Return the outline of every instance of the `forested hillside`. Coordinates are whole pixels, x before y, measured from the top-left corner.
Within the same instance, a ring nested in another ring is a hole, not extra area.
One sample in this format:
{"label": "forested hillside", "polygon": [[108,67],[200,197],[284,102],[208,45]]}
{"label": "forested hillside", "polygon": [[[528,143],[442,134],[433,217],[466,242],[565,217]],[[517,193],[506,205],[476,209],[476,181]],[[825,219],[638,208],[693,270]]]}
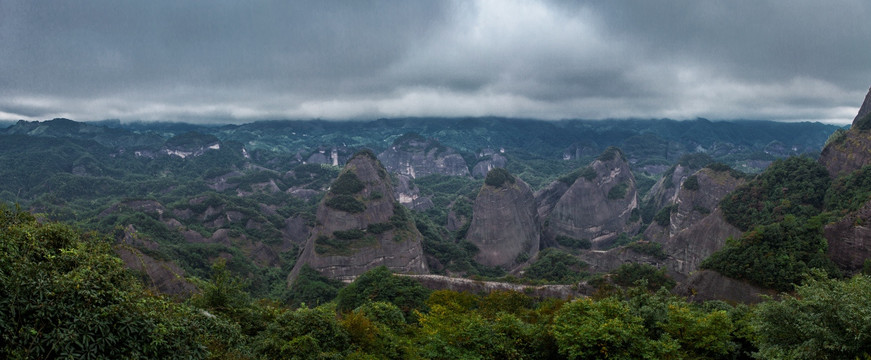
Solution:
{"label": "forested hillside", "polygon": [[431,291],[410,279],[393,275],[384,267],[374,268],[334,294],[336,300],[325,304],[307,303],[295,307],[253,298],[244,289],[247,281],[229,273],[223,260],[213,264],[208,280],[197,280],[199,291],[189,298],[174,301],[148,292],[112,252],[112,238],[36,218],[27,212],[0,207],[0,321],[4,337],[0,352],[5,358],[54,358],[58,357],[263,359],[270,358],[421,358],[444,359],[467,358],[570,359],[593,358],[748,358],[755,352],[765,358],[850,358],[868,356],[871,345],[871,319],[865,310],[871,298],[871,278],[861,274],[847,280],[826,280],[818,274],[796,289],[795,295],[749,307],[718,302],[695,304],[662,291],[648,291],[644,286],[625,290],[601,288],[593,297],[572,300],[532,298],[520,292],[494,292],[478,295],[447,290]]}
{"label": "forested hillside", "polygon": [[[4,203],[4,310],[8,356],[29,358],[89,354],[123,357],[315,358],[748,358],[754,352],[770,357],[840,354],[850,358],[868,353],[867,319],[826,309],[858,307],[869,298],[869,265],[862,224],[868,218],[867,167],[848,174],[831,174],[831,159],[815,160],[822,147],[840,146],[840,137],[864,130],[803,123],[632,120],[608,122],[477,119],[396,119],[361,122],[288,121],[230,125],[80,123],[64,119],[16,123],[0,131],[0,196]],[[458,277],[515,284],[522,292],[489,291],[469,293]],[[541,298],[537,289],[546,285],[564,285],[575,298]],[[443,274],[422,283],[399,274]],[[783,315],[797,319],[790,331],[775,325]],[[54,308],[44,308],[23,293],[41,294]],[[107,331],[136,334],[137,339],[97,336]],[[820,338],[835,329],[849,329],[822,344]],[[31,283],[22,274],[38,274],[45,280]],[[170,315],[156,320],[160,308]],[[829,316],[824,324],[812,319]]]}

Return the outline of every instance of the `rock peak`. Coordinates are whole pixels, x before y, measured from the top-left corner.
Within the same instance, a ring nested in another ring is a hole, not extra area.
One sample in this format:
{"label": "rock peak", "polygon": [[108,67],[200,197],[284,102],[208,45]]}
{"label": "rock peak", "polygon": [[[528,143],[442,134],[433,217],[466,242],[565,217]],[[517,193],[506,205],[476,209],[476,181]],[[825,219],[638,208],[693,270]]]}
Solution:
{"label": "rock peak", "polygon": [[853,127],[855,127],[857,122],[858,121],[863,118],[871,112],[871,87],[869,90],[857,114],[853,121]]}
{"label": "rock peak", "polygon": [[312,230],[298,261],[288,278],[291,283],[298,274],[302,265],[306,264],[330,278],[346,281],[351,281],[357,276],[374,267],[383,265],[398,273],[428,273],[422,250],[422,237],[406,209],[394,201],[394,193],[388,173],[371,151],[361,151],[354,155],[347,163],[319,205],[316,216],[317,224]]}

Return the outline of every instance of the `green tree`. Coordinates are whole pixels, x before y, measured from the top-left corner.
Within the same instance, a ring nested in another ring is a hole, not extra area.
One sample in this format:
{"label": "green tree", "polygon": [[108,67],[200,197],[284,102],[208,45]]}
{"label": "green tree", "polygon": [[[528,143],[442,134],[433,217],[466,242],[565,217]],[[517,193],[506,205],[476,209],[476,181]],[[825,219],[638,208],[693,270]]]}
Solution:
{"label": "green tree", "polygon": [[597,301],[587,298],[575,300],[563,306],[557,312],[551,329],[560,353],[570,359],[619,359],[662,358],[675,354],[679,345],[673,340],[650,339],[643,323],[643,318],[633,314],[629,304],[613,297]]}
{"label": "green tree", "polygon": [[797,286],[794,295],[785,295],[781,301],[770,300],[758,305],[754,312],[755,316],[752,322],[758,333],[758,345],[761,357],[783,359],[868,359],[871,355],[871,277],[859,274],[848,280],[826,279],[826,275],[816,271],[803,285]]}
{"label": "green tree", "polygon": [[379,266],[368,271],[358,277],[355,281],[339,291],[337,298],[338,310],[345,312],[350,311],[371,301],[380,301],[392,303],[400,308],[404,313],[408,314],[413,310],[423,309],[430,291],[413,279],[394,275],[386,266]]}
{"label": "green tree", "polygon": [[106,237],[91,233],[83,234],[65,224],[39,221],[29,214],[0,207],[0,328],[3,340],[0,344],[0,356],[7,358],[57,358],[64,357],[87,358],[202,358],[227,355],[240,351],[241,336],[238,327],[219,318],[201,313],[190,307],[148,294],[114,254]]}
{"label": "green tree", "polygon": [[308,265],[303,265],[297,278],[291,286],[286,301],[290,306],[299,306],[303,304],[310,306],[316,306],[326,303],[335,299],[342,285],[339,281],[332,280],[322,275]]}
{"label": "green tree", "polygon": [[313,308],[304,307],[291,311],[285,311],[276,317],[256,339],[256,348],[259,355],[274,359],[300,359],[337,358],[347,354],[350,346],[349,334],[339,323],[336,317],[336,311],[335,304],[328,304]]}

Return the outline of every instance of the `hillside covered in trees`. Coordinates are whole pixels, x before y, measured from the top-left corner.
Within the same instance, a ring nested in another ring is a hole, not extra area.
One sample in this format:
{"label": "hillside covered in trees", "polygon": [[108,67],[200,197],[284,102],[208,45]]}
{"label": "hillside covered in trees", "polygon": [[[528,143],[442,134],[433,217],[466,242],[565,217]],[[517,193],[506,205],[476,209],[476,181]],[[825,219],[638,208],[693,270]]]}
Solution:
{"label": "hillside covered in trees", "polygon": [[[244,289],[246,281],[229,273],[224,262],[214,263],[209,278],[198,281],[199,292],[186,299],[172,299],[149,292],[112,252],[112,238],[95,233],[85,233],[68,225],[42,220],[28,213],[0,207],[0,296],[0,314],[4,340],[0,352],[5,358],[223,358],[250,359],[283,358],[393,358],[398,359],[515,358],[519,359],[646,358],[748,358],[755,353],[765,358],[851,358],[870,355],[871,333],[867,304],[871,299],[871,277],[861,274],[845,280],[831,280],[814,273],[792,294],[749,307],[721,302],[690,303],[663,290],[647,290],[644,281],[624,289],[602,288],[593,297],[576,299],[535,299],[521,292],[496,292],[480,295],[448,290],[430,291],[411,279],[392,274],[384,267],[374,268],[330,296],[336,299],[322,304],[305,303],[292,307],[251,297]],[[304,286],[330,288],[329,280],[320,279],[315,272]]]}
{"label": "hillside covered in trees", "polygon": [[[866,169],[834,175],[819,150],[836,146],[860,129],[841,130],[820,124],[691,121],[553,122],[499,119],[403,119],[368,122],[269,122],[217,127],[176,124],[83,123],[60,119],[43,122],[19,122],[0,132],[4,183],[0,185],[3,210],[4,355],[14,358],[90,355],[143,358],[751,358],[865,357],[871,344],[862,305],[869,300],[867,248],[861,241],[868,200]],[[484,290],[453,280],[460,277],[503,284],[512,290]],[[405,274],[438,274],[426,281]]]}

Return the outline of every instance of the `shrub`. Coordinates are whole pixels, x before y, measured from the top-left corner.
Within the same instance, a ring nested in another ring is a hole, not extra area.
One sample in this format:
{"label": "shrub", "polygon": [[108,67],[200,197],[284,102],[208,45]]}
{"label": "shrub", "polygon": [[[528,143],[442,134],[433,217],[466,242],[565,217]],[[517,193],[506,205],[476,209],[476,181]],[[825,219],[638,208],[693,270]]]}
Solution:
{"label": "shrub", "polygon": [[386,222],[388,223],[378,223],[368,224],[367,226],[367,230],[365,230],[369,233],[376,234],[380,234],[393,229],[394,225],[392,223]]}
{"label": "shrub", "polygon": [[356,174],[351,171],[346,171],[339,176],[331,185],[330,192],[337,195],[353,195],[363,190],[365,186],[359,179]]}
{"label": "shrub", "polygon": [[516,180],[506,169],[502,168],[495,168],[489,171],[485,179],[485,184],[497,188],[502,187],[506,183],[510,184],[514,184]]}
{"label": "shrub", "polygon": [[365,204],[360,201],[349,195],[338,195],[333,197],[326,200],[325,205],[329,207],[334,209],[351,213],[358,213],[363,212],[366,208]]}
{"label": "shrub", "polygon": [[590,166],[586,166],[586,167],[576,170],[568,174],[562,176],[557,180],[571,186],[579,177],[582,177],[588,181],[592,181],[598,175],[595,170]]}
{"label": "shrub", "polygon": [[673,204],[665,207],[660,210],[654,217],[654,221],[661,226],[665,227],[670,225],[670,219],[671,213],[677,210],[677,205]]}
{"label": "shrub", "polygon": [[637,241],[628,245],[628,248],[640,253],[649,255],[661,260],[668,258],[662,248],[662,244],[656,242],[644,241]]}
{"label": "shrub", "polygon": [[362,238],[365,234],[364,230],[352,229],[353,230],[339,231],[334,231],[333,234],[336,238],[343,240],[353,240]]}
{"label": "shrub", "polygon": [[571,282],[580,281],[586,273],[582,271],[588,265],[573,255],[561,250],[553,248],[549,248],[539,252],[535,262],[526,269],[524,276],[531,279],[537,279],[555,282]]}
{"label": "shrub", "polygon": [[568,236],[562,235],[557,235],[555,239],[559,245],[575,249],[589,249],[593,246],[589,239],[576,239]]}
{"label": "shrub", "polygon": [[682,185],[683,189],[692,191],[696,191],[700,188],[697,176],[696,175],[692,175],[685,180]]}
{"label": "shrub", "polygon": [[623,158],[623,154],[621,150],[617,147],[611,146],[601,153],[597,159],[600,161],[605,162],[613,160],[617,157]]}
{"label": "shrub", "polygon": [[628,263],[620,266],[614,273],[614,280],[618,285],[625,286],[636,286],[640,280],[646,281],[646,286],[648,290],[657,290],[662,287],[669,289],[673,287],[676,283],[666,275],[664,269],[660,269],[648,264]]}
{"label": "shrub", "polygon": [[628,192],[629,185],[626,183],[621,183],[614,186],[608,191],[607,198],[610,200],[617,200],[625,198]]}

